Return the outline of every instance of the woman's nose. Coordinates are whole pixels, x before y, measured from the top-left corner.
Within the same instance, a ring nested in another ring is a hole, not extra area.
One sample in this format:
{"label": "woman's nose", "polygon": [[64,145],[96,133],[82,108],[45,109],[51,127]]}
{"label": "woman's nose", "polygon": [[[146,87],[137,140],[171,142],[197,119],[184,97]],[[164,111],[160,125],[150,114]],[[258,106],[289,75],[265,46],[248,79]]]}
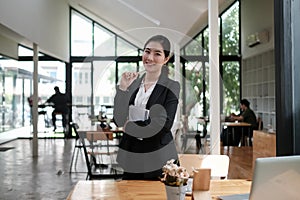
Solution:
{"label": "woman's nose", "polygon": [[147,60],[153,60],[154,56],[153,53],[149,53],[147,56]]}

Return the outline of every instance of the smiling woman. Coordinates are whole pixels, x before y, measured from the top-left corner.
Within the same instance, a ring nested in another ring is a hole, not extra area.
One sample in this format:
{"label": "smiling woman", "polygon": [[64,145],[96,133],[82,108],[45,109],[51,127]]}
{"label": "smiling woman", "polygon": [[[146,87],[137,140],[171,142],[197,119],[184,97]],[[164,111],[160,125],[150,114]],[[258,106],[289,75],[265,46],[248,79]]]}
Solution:
{"label": "smiling woman", "polygon": [[[123,72],[114,101],[114,117],[117,125],[124,127],[124,134],[119,146],[120,147],[117,160],[124,170],[124,174],[123,179],[158,179],[162,174],[162,166],[170,159],[177,159],[177,153],[171,132],[171,128],[173,124],[177,108],[180,88],[179,83],[168,78],[168,72],[166,64],[168,62],[170,53],[170,43],[168,39],[161,35],[157,35],[150,38],[145,44],[142,59],[144,67],[146,72],[140,78],[139,73],[133,72]],[[130,117],[128,121],[128,114]]]}

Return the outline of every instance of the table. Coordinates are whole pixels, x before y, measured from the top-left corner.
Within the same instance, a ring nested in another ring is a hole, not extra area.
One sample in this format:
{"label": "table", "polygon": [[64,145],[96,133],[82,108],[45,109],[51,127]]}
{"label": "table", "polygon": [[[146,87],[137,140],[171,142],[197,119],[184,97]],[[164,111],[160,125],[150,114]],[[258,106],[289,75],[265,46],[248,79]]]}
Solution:
{"label": "table", "polygon": [[[248,129],[248,135],[250,135],[250,130],[251,124],[244,122],[223,122],[222,125],[224,131],[224,126],[232,128],[232,133],[234,137],[235,132],[236,131],[234,131],[236,127],[247,127]],[[244,146],[245,146],[244,134],[244,130],[242,128],[242,135],[241,144],[239,145]],[[228,140],[228,128],[227,129],[227,134],[226,136],[227,144],[228,148],[230,146]]]}
{"label": "table", "polygon": [[[119,181],[111,180],[97,180],[93,181],[79,181],[68,195],[67,200],[88,200],[103,199],[126,200],[132,199],[145,200],[166,200],[166,195],[165,188],[163,183],[159,181],[146,181],[124,180]],[[240,179],[236,179],[234,180],[211,180],[211,190],[208,192],[196,192],[194,195],[195,200],[197,199],[199,195],[206,195],[208,194],[212,196],[212,199],[218,199],[218,195],[225,195],[245,193],[250,193],[251,181]],[[192,199],[191,196],[186,196],[186,200]]]}
{"label": "table", "polygon": [[101,130],[99,126],[99,124],[94,124],[96,125],[91,125],[86,127],[80,128],[78,129],[78,133],[85,134],[88,132],[91,134],[95,134],[103,132],[105,132],[111,141],[113,139],[113,135],[110,133],[114,133],[115,134],[117,139],[119,139],[121,138],[123,133],[124,133],[123,127],[116,127],[109,129]]}
{"label": "table", "polygon": [[[217,200],[221,199],[217,197],[221,196],[237,194],[241,194],[250,193],[251,184],[252,182],[248,180],[240,179],[228,179],[226,180],[211,180],[210,191],[196,191],[193,193],[193,197],[195,200],[200,199],[209,199],[210,196],[213,200]],[[208,197],[209,198],[204,198],[204,197]]]}

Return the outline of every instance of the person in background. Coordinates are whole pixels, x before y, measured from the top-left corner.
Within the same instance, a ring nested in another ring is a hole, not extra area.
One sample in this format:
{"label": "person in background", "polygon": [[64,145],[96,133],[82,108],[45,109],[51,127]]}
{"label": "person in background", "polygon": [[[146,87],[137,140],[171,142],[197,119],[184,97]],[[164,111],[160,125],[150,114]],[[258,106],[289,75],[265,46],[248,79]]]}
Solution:
{"label": "person in background", "polygon": [[[34,97],[33,95],[34,94],[30,95],[27,99],[28,102],[30,107],[30,123],[32,123],[33,113],[32,109],[33,105],[33,101]],[[47,113],[44,111],[39,111],[38,114],[43,114],[43,115]],[[39,96],[38,99],[38,105],[41,101],[41,99]]]}
{"label": "person in background", "polygon": [[52,123],[54,127],[54,130],[52,131],[55,131],[57,127],[56,126],[56,114],[61,114],[62,116],[62,123],[65,133],[67,122],[67,116],[69,111],[68,106],[68,100],[65,94],[61,93],[59,87],[57,86],[54,87],[55,94],[54,94],[48,99],[47,99],[46,103],[52,103],[54,108],[53,112],[52,113]]}
{"label": "person in background", "polygon": [[124,171],[123,179],[133,179],[158,180],[162,175],[162,168],[168,160],[173,159],[178,160],[178,156],[171,131],[177,109],[180,86],[178,82],[170,79],[168,76],[168,69],[166,65],[170,57],[170,42],[165,36],[157,35],[152,37],[145,43],[142,58],[143,64],[146,72],[142,75],[137,72],[124,72],[121,77],[114,100],[114,120],[118,127],[124,127],[124,133],[119,146],[117,161]]}
{"label": "person in background", "polygon": [[[251,124],[251,127],[249,141],[251,147],[252,145],[252,140],[253,130],[257,130],[257,120],[256,116],[254,112],[250,107],[250,103],[247,99],[243,99],[240,101],[240,105],[241,113],[240,115],[235,115],[237,114],[232,113],[230,117],[232,119],[230,120],[237,121],[235,120],[245,122]],[[241,134],[235,134],[237,135],[235,136],[240,138],[235,138],[238,142],[239,140],[240,142]]]}

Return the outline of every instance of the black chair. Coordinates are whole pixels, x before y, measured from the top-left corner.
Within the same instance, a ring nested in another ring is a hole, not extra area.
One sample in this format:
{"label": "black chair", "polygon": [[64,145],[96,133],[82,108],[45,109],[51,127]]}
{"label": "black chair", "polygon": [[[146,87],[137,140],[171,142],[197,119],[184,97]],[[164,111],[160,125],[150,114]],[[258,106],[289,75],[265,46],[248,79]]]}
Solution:
{"label": "black chair", "polygon": [[197,127],[197,131],[195,136],[196,142],[196,150],[198,154],[202,148],[202,153],[206,153],[204,149],[203,148],[204,147],[202,143],[202,140],[206,140],[204,141],[206,142],[208,136],[207,133],[207,128],[206,124],[201,124],[201,125],[199,124],[202,128]]}
{"label": "black chair", "polygon": [[83,146],[80,140],[79,141],[79,136],[78,131],[77,131],[79,127],[78,124],[72,122],[70,123],[70,127],[71,133],[73,129],[74,130],[75,136],[75,143],[74,148],[72,154],[71,160],[69,173],[73,172],[72,171],[72,169],[74,162],[74,158],[76,154],[75,167],[74,167],[76,170],[77,161],[78,157],[78,153],[82,151]]}
{"label": "black chair", "polygon": [[204,145],[201,143],[203,143],[202,141],[206,142],[208,137],[207,132],[207,121],[203,119],[200,124],[199,122],[197,125],[197,130],[195,131],[189,131],[185,133],[182,134],[182,140],[183,138],[182,145],[182,150],[184,153],[187,147],[187,143],[188,139],[195,139],[196,141],[196,154],[198,154],[202,149],[202,153],[205,153]]}
{"label": "black chair", "polygon": [[[96,158],[97,152],[93,151],[90,151],[91,148],[96,148],[95,144],[92,145],[88,144],[91,141],[88,141],[85,133],[78,133],[80,142],[82,145],[83,150],[86,163],[87,171],[87,175],[86,180],[105,179],[109,178],[110,179],[112,178],[117,179],[121,178],[123,174],[123,171],[120,167],[119,169],[117,164],[113,165],[114,164],[108,165],[99,163]],[[103,171],[107,171],[104,174]]]}

